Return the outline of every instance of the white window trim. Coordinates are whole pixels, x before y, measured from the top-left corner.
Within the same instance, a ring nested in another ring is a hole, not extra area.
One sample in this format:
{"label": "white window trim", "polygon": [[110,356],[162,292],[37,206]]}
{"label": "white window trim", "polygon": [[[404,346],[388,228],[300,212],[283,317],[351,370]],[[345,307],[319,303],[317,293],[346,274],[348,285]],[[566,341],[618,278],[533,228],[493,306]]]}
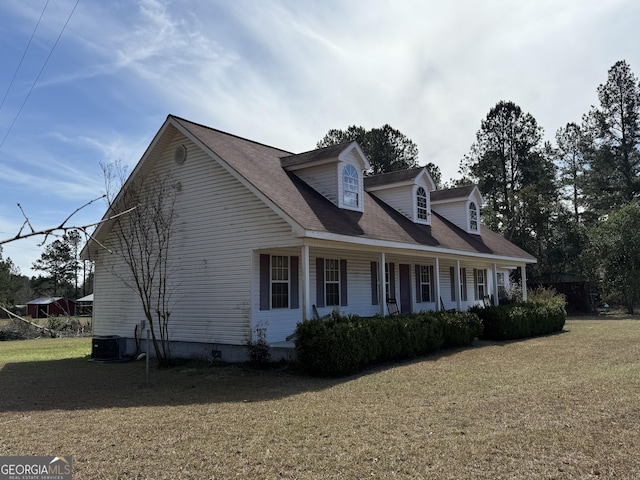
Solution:
{"label": "white window trim", "polygon": [[[431,284],[431,280],[434,276],[433,269],[435,268],[431,265],[421,265],[419,270],[420,274],[420,278],[418,280],[420,287],[420,299],[421,303],[432,303],[436,300],[433,298],[434,287],[435,286]],[[425,300],[423,293],[423,288],[426,284],[428,286],[429,298],[428,300]],[[426,271],[426,281],[423,281],[423,276]]]}
{"label": "white window trim", "polygon": [[[480,222],[480,216],[478,204],[473,200],[468,202],[467,206],[467,210],[468,220],[469,231],[475,233],[479,232]],[[476,224],[475,229],[472,225],[473,218],[472,217],[472,211],[475,212],[475,222]]]}
{"label": "white window trim", "polygon": [[[290,308],[291,302],[291,264],[290,257],[285,255],[270,255],[270,268],[269,272],[270,278],[269,277],[270,285],[269,283],[270,293],[270,305],[271,309],[286,309]],[[273,306],[274,291],[273,290],[274,284],[287,284],[287,306]],[[274,259],[278,257],[286,258],[286,266],[287,278],[286,280],[274,279],[274,267]]]}
{"label": "white window trim", "polygon": [[[341,282],[340,259],[335,259],[325,258],[324,263],[324,284],[325,306],[335,307],[341,305]],[[329,303],[327,296],[327,287],[329,284],[333,285],[337,285],[337,303]],[[337,267],[337,280],[329,280],[329,274],[328,276],[330,262],[332,263],[335,262]]]}
{"label": "white window trim", "polygon": [[[356,166],[350,163],[346,163],[342,167],[338,169],[339,173],[339,207],[345,209],[356,211],[363,211],[363,197],[364,193],[363,184],[363,178],[361,173]],[[346,184],[345,179],[345,172],[348,168],[352,168],[356,174],[357,182],[356,189],[354,190],[345,188]],[[349,192],[357,194],[356,205],[348,204],[345,200],[345,195]]]}
{"label": "white window trim", "polygon": [[[430,201],[430,197],[428,189],[421,185],[417,185],[413,191],[414,218],[415,223],[430,225],[431,221]],[[418,205],[418,192],[421,187],[425,193],[425,198],[426,206],[425,208],[426,212],[426,218],[419,218],[420,209]]]}

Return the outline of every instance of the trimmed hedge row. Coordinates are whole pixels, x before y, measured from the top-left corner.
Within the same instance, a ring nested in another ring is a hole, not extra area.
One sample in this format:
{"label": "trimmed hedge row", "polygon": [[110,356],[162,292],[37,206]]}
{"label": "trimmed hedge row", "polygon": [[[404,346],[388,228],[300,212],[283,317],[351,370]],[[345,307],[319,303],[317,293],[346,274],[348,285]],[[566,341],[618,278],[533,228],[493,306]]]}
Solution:
{"label": "trimmed hedge row", "polygon": [[476,314],[467,312],[427,312],[418,314],[383,317],[363,318],[356,316],[342,316],[336,313],[326,320],[309,320],[299,323],[296,330],[296,351],[298,360],[306,371],[315,375],[336,376],[352,373],[374,363],[423,355],[445,347],[469,345],[482,332],[482,322]]}
{"label": "trimmed hedge row", "polygon": [[482,320],[484,328],[480,338],[490,340],[503,340],[518,339],[549,334],[562,331],[566,320],[566,314],[564,301],[555,299],[533,302],[525,302],[507,306],[479,307],[472,307],[469,311],[478,315]]}

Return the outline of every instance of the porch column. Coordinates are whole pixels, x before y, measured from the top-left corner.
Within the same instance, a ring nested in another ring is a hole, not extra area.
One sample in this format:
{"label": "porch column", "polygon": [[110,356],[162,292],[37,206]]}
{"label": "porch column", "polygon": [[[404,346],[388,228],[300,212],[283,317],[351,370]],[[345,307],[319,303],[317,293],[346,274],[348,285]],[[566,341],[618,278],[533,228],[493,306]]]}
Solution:
{"label": "porch column", "polygon": [[527,300],[527,287],[526,268],[526,264],[522,264],[520,268],[521,268],[521,273],[522,293],[523,301],[526,302]]}
{"label": "porch column", "polygon": [[312,318],[310,295],[310,265],[309,246],[305,244],[302,247],[302,279],[303,285],[302,292],[303,296],[302,300],[303,310],[303,320],[307,320]]}
{"label": "porch column", "polygon": [[497,264],[493,262],[492,267],[492,276],[493,294],[494,304],[495,306],[499,305],[499,291],[497,281]]}
{"label": "porch column", "polygon": [[388,313],[386,301],[387,294],[386,289],[385,275],[386,269],[386,256],[384,252],[381,252],[380,255],[379,265],[380,263],[379,272],[380,276],[379,279],[379,289],[381,297],[380,299],[380,303],[382,307],[381,312],[382,316],[386,316]]}
{"label": "porch column", "polygon": [[456,302],[456,310],[461,311],[462,306],[461,299],[461,294],[460,269],[460,261],[457,259],[455,263],[454,282],[455,283],[454,287],[456,290],[455,294]]}
{"label": "porch column", "polygon": [[434,284],[435,301],[436,311],[440,311],[441,309],[440,297],[441,297],[440,279],[439,270],[439,258],[435,256],[434,261],[434,278],[435,286]]}

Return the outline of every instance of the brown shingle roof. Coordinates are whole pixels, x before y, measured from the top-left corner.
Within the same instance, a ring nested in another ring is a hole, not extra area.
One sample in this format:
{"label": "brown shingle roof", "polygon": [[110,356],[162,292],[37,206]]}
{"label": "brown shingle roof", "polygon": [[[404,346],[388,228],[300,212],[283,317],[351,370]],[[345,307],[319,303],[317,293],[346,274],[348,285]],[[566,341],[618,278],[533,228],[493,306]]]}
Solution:
{"label": "brown shingle roof", "polygon": [[467,186],[432,191],[430,197],[432,202],[444,200],[449,200],[459,198],[467,198],[471,193],[475,187],[475,185],[466,185]]}
{"label": "brown shingle roof", "polygon": [[299,154],[294,154],[281,157],[281,164],[283,168],[289,167],[293,166],[336,157],[349,145],[353,143],[353,141],[348,141],[340,144],[313,150]]}
{"label": "brown shingle roof", "polygon": [[436,247],[474,254],[486,254],[535,262],[535,258],[487,228],[482,228],[482,235],[470,235],[437,214],[433,213],[431,225],[416,224],[373,195],[364,192],[364,213],[339,208],[295,175],[282,167],[281,158],[291,157],[291,153],[196,124],[177,117],[168,117],[178,123],[284,212],[297,224],[307,231],[345,235],[365,239],[395,242],[407,245]]}
{"label": "brown shingle roof", "polygon": [[378,186],[414,180],[424,169],[424,167],[418,167],[409,169],[374,175],[365,177],[364,182],[365,188],[368,188]]}

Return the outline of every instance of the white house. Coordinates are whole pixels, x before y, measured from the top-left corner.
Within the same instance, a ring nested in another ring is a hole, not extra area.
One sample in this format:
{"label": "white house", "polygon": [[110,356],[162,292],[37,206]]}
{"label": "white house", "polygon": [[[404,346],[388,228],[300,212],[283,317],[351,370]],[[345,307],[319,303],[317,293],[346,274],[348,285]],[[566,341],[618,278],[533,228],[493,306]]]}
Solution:
{"label": "white house", "polygon": [[[445,309],[463,310],[490,297],[497,302],[499,287],[507,282],[511,270],[520,268],[525,283],[525,265],[536,259],[478,222],[482,198],[476,186],[439,190],[424,167],[374,176],[364,176],[371,165],[355,141],[296,155],[169,115],[128,180],[145,178],[152,173],[169,175],[181,185],[176,202],[177,230],[172,240],[171,263],[172,312],[170,330],[174,353],[210,355],[212,351],[222,352],[223,361],[244,358],[246,344],[259,325],[266,327],[267,341],[277,346],[293,333],[298,322],[318,312],[320,316],[337,309],[344,314],[367,316],[387,313],[387,298],[395,299],[402,312]],[[135,327],[144,319],[136,294],[117,277],[127,273],[118,256],[100,245],[114,245],[109,223],[99,225],[83,255],[95,260],[94,308],[94,336],[116,335],[128,338],[132,347]]]}

